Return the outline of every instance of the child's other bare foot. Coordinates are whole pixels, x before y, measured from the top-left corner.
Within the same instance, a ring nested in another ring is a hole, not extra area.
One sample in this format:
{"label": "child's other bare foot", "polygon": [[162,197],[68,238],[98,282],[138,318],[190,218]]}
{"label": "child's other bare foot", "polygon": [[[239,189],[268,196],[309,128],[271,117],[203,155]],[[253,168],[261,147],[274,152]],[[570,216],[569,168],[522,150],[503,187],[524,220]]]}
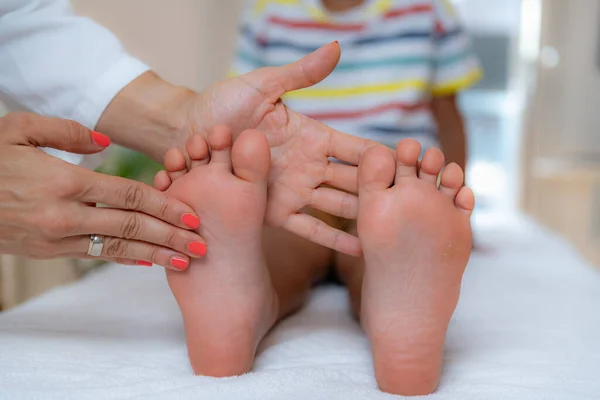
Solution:
{"label": "child's other bare foot", "polygon": [[198,232],[206,242],[206,247],[198,246],[196,253],[206,253],[205,257],[193,260],[185,272],[168,271],[167,278],[181,310],[184,322],[190,361],[196,374],[220,377],[238,375],[249,371],[253,364],[256,346],[273,324],[277,315],[277,302],[264,261],[261,241],[267,194],[267,180],[270,164],[270,151],[265,137],[259,131],[244,131],[232,146],[232,134],[226,127],[216,127],[209,135],[211,155],[204,137],[194,136],[188,140],[187,150],[191,158],[191,170],[186,172],[184,154],[172,148],[164,159],[168,173],[162,171],[155,179],[155,186],[190,205],[197,212],[201,222]]}
{"label": "child's other bare foot", "polygon": [[421,148],[416,141],[408,139],[400,142],[397,147],[397,165],[388,149],[379,146],[366,151],[359,167],[359,202],[358,231],[366,262],[362,293],[361,322],[371,340],[376,380],[382,391],[404,395],[424,395],[433,392],[437,386],[442,363],[443,346],[448,325],[458,301],[462,277],[470,255],[471,243],[470,215],[474,207],[474,198],[471,190],[463,186],[463,171],[455,164],[448,165],[442,174],[440,189],[436,188],[436,180],[445,160],[440,150],[432,149],[426,151],[419,170],[418,159]]}

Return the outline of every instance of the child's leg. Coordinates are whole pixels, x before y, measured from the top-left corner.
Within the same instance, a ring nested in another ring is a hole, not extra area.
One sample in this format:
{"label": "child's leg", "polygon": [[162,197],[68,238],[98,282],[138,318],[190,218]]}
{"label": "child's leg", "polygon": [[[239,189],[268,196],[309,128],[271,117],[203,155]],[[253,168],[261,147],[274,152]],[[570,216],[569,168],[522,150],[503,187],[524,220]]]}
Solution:
{"label": "child's leg", "polygon": [[388,149],[378,146],[367,151],[359,165],[359,200],[358,233],[363,249],[365,261],[342,256],[336,258],[338,274],[349,287],[353,308],[372,343],[375,374],[379,387],[386,392],[405,395],[421,395],[431,393],[437,387],[442,361],[443,345],[448,324],[458,301],[462,276],[470,254],[471,235],[469,218],[474,206],[473,193],[462,185],[463,171],[455,164],[450,165],[442,172],[440,189],[436,189],[436,180],[443,164],[443,156],[438,149],[427,150],[419,170],[417,164],[420,148],[416,141],[404,140],[397,145],[397,165]]}
{"label": "child's leg", "polygon": [[213,130],[209,137],[212,153],[210,157],[206,141],[201,136],[194,136],[187,142],[187,149],[192,160],[191,171],[186,171],[184,155],[178,150],[171,150],[164,161],[169,172],[162,172],[155,178],[155,186],[192,206],[202,221],[198,231],[206,241],[206,248],[199,248],[199,253],[206,252],[205,257],[193,260],[185,272],[167,273],[167,278],[183,315],[190,361],[195,372],[202,375],[221,376],[237,375],[249,371],[253,363],[256,346],[276,321],[300,307],[313,279],[329,262],[330,252],[289,234],[271,230],[262,231],[266,203],[267,183],[270,162],[268,145],[263,135],[255,131],[244,132],[232,147],[230,130],[220,127]]}
{"label": "child's leg", "polygon": [[[365,261],[363,257],[354,257],[341,253],[336,253],[334,263],[335,272],[341,281],[347,288],[349,293],[351,312],[356,319],[360,320],[362,289],[363,279],[365,267]],[[353,235],[357,235],[356,224],[353,220],[347,231]]]}
{"label": "child's leg", "polygon": [[263,235],[264,252],[273,287],[278,296],[278,320],[283,318],[300,309],[304,303],[313,285],[324,278],[332,262],[333,251],[302,238],[283,229],[265,228]]}

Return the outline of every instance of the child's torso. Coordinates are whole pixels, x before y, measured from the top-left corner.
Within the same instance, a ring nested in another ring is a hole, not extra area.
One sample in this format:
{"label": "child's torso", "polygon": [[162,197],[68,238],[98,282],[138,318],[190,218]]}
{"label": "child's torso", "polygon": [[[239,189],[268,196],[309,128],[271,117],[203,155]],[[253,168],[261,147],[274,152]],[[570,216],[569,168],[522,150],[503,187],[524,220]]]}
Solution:
{"label": "child's torso", "polygon": [[270,2],[264,11],[260,30],[257,34],[262,62],[268,65],[281,65],[295,60],[334,40],[339,41],[342,51],[340,62],[333,73],[322,82],[313,87],[288,94],[283,99],[291,108],[310,117],[320,120],[337,129],[352,134],[373,139],[393,147],[401,137],[417,138],[425,146],[434,145],[436,140],[435,126],[429,107],[429,88],[434,65],[434,46],[435,18],[431,0],[366,0],[363,5],[342,13],[331,14],[326,12],[320,0],[280,0]]}

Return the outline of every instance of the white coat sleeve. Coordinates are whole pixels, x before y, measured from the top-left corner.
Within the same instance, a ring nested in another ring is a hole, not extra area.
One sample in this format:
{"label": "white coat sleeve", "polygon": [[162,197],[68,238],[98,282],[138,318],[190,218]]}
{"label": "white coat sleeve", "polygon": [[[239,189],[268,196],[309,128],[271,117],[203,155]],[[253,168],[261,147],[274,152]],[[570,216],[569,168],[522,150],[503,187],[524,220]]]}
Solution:
{"label": "white coat sleeve", "polygon": [[0,0],[0,93],[33,112],[45,115],[76,120],[93,130],[103,111],[118,92],[131,81],[149,69],[144,63],[128,55],[117,38],[109,31],[89,19],[75,16],[68,0]]}

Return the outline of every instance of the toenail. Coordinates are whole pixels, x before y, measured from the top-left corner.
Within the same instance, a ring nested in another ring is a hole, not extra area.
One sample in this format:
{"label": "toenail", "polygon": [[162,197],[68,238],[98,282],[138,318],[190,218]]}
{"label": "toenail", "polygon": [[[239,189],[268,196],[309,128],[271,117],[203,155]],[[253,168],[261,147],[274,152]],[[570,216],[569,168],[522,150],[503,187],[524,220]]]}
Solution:
{"label": "toenail", "polygon": [[186,269],[188,265],[188,261],[186,259],[179,257],[173,257],[171,260],[171,265],[177,269],[181,271],[185,270]]}
{"label": "toenail", "polygon": [[137,265],[151,267],[153,264],[150,262],[139,260],[136,263]]}
{"label": "toenail", "polygon": [[181,219],[182,223],[192,229],[197,229],[200,225],[200,219],[196,216],[192,214],[184,214]]}
{"label": "toenail", "polygon": [[204,256],[206,253],[207,249],[205,244],[201,242],[190,242],[188,245],[188,249],[190,252],[200,256]]}

